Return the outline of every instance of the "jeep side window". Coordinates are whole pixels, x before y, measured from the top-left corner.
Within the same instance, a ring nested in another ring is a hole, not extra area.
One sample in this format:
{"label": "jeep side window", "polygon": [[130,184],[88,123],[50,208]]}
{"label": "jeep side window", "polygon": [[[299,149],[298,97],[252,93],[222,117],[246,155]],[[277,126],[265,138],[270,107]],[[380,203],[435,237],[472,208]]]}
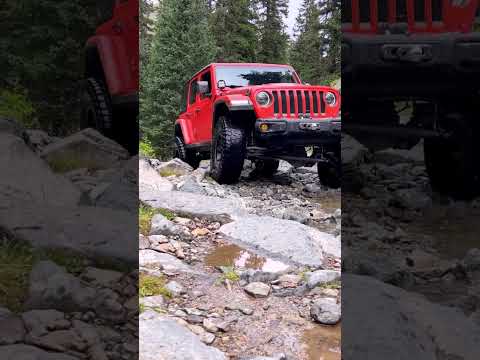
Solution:
{"label": "jeep side window", "polygon": [[[201,75],[200,81],[207,81],[208,83],[209,91],[207,92],[211,93],[212,91],[212,83],[211,76],[211,72],[210,70],[205,73]],[[209,96],[203,95],[202,95],[202,99]]]}
{"label": "jeep side window", "polygon": [[193,79],[190,83],[190,90],[189,103],[190,105],[194,103],[195,103],[196,99],[197,92],[197,88],[196,83],[197,79]]}
{"label": "jeep side window", "polygon": [[97,1],[96,9],[97,15],[97,25],[100,25],[110,20],[113,16],[113,11],[115,6],[116,0],[99,0],[101,1]]}

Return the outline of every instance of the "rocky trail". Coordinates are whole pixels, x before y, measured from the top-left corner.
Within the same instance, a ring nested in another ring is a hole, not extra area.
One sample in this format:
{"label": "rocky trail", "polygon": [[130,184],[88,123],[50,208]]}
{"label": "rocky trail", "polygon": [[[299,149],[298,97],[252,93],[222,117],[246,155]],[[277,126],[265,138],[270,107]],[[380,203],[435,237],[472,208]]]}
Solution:
{"label": "rocky trail", "polygon": [[146,359],[320,359],[340,359],[340,295],[340,192],[324,189],[318,183],[315,168],[294,168],[283,162],[279,172],[270,179],[258,178],[252,165],[247,162],[240,183],[222,187],[208,177],[208,162],[203,163],[195,170],[176,159],[164,163],[150,159],[140,159],[140,197],[142,204],[140,224],[144,224],[142,212],[148,220],[140,233],[140,355]]}
{"label": "rocky trail", "polygon": [[[344,321],[354,325],[344,327],[342,349],[346,357],[361,353],[370,346],[378,350],[376,359],[384,359],[386,353],[390,359],[441,359],[446,358],[477,359],[480,334],[480,246],[478,231],[479,199],[458,201],[438,195],[431,190],[423,158],[423,143],[419,143],[410,150],[394,149],[370,150],[352,137],[345,135],[342,140],[342,165],[344,181],[342,185],[342,287],[344,303]],[[352,328],[356,329],[355,333],[348,332]]]}

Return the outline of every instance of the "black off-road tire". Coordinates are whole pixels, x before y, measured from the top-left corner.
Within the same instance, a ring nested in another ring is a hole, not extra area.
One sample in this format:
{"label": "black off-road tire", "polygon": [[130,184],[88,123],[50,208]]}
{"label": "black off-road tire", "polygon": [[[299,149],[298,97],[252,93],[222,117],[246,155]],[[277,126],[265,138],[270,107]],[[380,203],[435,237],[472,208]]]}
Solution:
{"label": "black off-road tire", "polygon": [[256,161],[255,162],[255,168],[258,173],[262,175],[267,177],[271,176],[277,172],[279,165],[279,161],[277,160],[258,160]]}
{"label": "black off-road tire", "polygon": [[246,156],[246,137],[244,129],[233,124],[229,118],[225,116],[221,116],[216,123],[211,148],[211,175],[214,180],[221,184],[229,184],[237,182],[241,174]]}
{"label": "black off-road tire", "polygon": [[336,160],[337,159],[333,159],[327,162],[323,161],[317,163],[317,170],[319,179],[321,184],[329,188],[337,189],[341,187],[341,182],[342,178],[340,161]]}
{"label": "black off-road tire", "polygon": [[425,139],[424,148],[424,153],[426,169],[429,176],[432,189],[438,193],[460,199],[468,199],[478,194],[478,170],[475,164],[475,151],[474,138],[471,129],[464,128],[459,131],[449,139]]}
{"label": "black off-road tire", "polygon": [[82,88],[81,101],[81,123],[80,125],[82,129],[90,127],[95,129],[107,137],[112,137],[113,113],[110,97],[102,81],[94,78],[89,78],[84,81]]}
{"label": "black off-road tire", "polygon": [[175,141],[175,157],[178,158],[191,166],[195,169],[198,168],[201,160],[199,156],[186,148],[183,138],[180,136],[176,136]]}

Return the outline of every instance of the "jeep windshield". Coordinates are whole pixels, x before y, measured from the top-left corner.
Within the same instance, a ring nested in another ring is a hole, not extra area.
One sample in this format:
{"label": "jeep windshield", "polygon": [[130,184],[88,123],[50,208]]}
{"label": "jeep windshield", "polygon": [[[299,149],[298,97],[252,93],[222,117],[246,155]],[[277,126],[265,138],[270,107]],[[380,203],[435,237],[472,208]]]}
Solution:
{"label": "jeep windshield", "polygon": [[222,81],[224,82],[226,87],[233,88],[259,85],[275,83],[297,83],[296,79],[292,70],[286,67],[274,66],[263,66],[259,67],[247,66],[216,66],[216,78],[217,82]]}

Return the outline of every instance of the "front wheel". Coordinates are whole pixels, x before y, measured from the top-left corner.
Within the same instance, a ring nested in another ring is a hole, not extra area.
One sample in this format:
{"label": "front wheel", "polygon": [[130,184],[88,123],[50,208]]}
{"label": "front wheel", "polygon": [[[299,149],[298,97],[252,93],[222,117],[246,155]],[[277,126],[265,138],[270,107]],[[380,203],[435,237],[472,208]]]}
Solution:
{"label": "front wheel", "polygon": [[225,116],[221,116],[216,123],[211,148],[211,175],[214,180],[221,184],[228,184],[235,183],[240,177],[246,154],[246,137],[243,129],[232,124],[231,120]]}
{"label": "front wheel", "polygon": [[97,130],[104,135],[108,137],[112,136],[113,113],[109,95],[103,82],[94,78],[87,78],[83,84],[81,98],[81,129],[89,127]]}

